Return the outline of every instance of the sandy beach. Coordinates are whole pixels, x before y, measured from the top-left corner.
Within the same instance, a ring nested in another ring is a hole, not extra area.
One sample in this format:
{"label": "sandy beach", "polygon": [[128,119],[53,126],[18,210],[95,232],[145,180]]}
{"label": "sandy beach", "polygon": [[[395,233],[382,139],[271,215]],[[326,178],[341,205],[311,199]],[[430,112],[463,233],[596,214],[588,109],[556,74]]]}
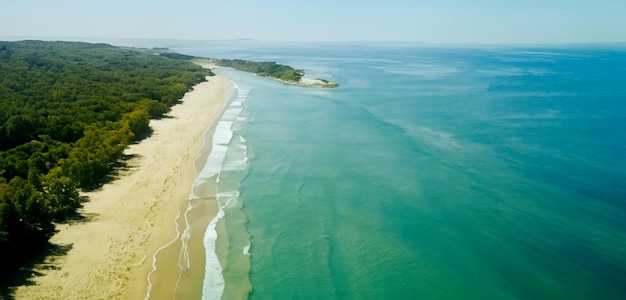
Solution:
{"label": "sandy beach", "polygon": [[[195,207],[183,218],[188,208],[188,198],[195,175],[194,163],[203,144],[203,136],[208,128],[212,127],[222,111],[229,91],[233,85],[227,77],[215,76],[196,86],[182,98],[182,104],[174,106],[167,118],[151,121],[152,135],[139,143],[131,146],[126,150],[128,169],[120,171],[119,177],[96,191],[84,194],[90,198],[80,211],[86,220],[56,226],[59,231],[50,239],[51,243],[69,249],[68,254],[49,257],[46,262],[34,270],[42,275],[32,278],[34,285],[18,287],[15,292],[15,299],[142,299],[146,297],[150,278],[151,290],[150,299],[173,299],[176,286],[195,297],[201,292],[202,275],[204,271],[202,237],[207,224],[217,213],[216,201],[206,201]],[[191,258],[198,258],[192,264],[194,268],[180,268],[181,236],[187,224],[191,224],[191,233],[188,250]],[[183,293],[180,298],[188,298]]]}

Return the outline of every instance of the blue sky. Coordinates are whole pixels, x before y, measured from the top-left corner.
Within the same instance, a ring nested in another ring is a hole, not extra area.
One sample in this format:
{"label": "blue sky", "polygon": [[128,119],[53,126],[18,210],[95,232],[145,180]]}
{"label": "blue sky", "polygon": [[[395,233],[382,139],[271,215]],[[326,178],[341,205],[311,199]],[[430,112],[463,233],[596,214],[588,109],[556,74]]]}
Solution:
{"label": "blue sky", "polygon": [[72,0],[15,0],[0,4],[0,37],[140,38],[187,39],[232,39],[247,38],[268,41],[417,41],[433,43],[570,43],[593,42],[626,42],[626,0],[509,0],[390,0],[384,1],[358,0],[268,0],[264,1],[242,0],[151,0],[114,0],[102,1]]}

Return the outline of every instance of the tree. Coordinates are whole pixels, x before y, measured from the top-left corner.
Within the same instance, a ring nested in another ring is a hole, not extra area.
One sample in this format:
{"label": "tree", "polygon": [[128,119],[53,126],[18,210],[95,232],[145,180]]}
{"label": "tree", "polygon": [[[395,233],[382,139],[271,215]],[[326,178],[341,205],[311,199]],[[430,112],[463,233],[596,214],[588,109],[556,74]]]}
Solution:
{"label": "tree", "polygon": [[127,113],[122,116],[122,120],[124,123],[124,125],[127,125],[134,136],[139,136],[146,132],[149,128],[150,117],[147,111],[142,108],[140,108],[128,113]]}
{"label": "tree", "polygon": [[54,221],[60,222],[75,214],[76,210],[80,207],[80,199],[76,183],[69,177],[65,175],[61,167],[56,167],[47,174],[42,177],[42,189],[47,201],[47,205]]}
{"label": "tree", "polygon": [[9,183],[10,187],[4,195],[4,213],[3,217],[9,217],[4,222],[11,241],[16,242],[20,245],[23,243],[31,243],[36,244],[45,242],[50,237],[54,230],[54,226],[52,223],[52,218],[47,207],[45,199],[42,193],[35,188],[30,182],[19,177],[16,177]]}

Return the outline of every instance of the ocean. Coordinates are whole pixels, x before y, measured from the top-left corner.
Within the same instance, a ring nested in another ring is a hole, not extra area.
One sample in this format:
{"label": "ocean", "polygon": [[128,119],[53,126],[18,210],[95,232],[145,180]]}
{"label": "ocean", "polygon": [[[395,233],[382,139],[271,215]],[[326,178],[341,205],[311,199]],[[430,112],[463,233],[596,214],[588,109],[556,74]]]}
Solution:
{"label": "ocean", "polygon": [[221,67],[215,72],[233,79],[232,103],[217,127],[205,175],[216,177],[214,190],[221,208],[220,217],[212,222],[205,237],[207,263],[203,299],[593,299],[626,299],[626,47],[594,46],[437,47],[413,44],[265,43],[250,41],[231,41],[172,46],[180,53],[210,57],[273,61],[305,70],[309,78],[324,78],[341,84],[337,89],[302,88]]}

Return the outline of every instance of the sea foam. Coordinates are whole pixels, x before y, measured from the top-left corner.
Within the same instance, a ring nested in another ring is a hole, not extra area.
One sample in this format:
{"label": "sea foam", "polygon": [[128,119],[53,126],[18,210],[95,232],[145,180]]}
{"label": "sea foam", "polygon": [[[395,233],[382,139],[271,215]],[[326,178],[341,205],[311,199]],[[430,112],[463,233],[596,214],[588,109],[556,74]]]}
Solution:
{"label": "sea foam", "polygon": [[[203,284],[203,299],[221,299],[225,283],[220,262],[216,250],[217,233],[216,228],[218,221],[225,216],[225,208],[238,199],[239,191],[220,183],[223,171],[240,170],[244,168],[247,160],[245,156],[247,150],[244,138],[233,139],[233,126],[235,122],[246,121],[240,116],[242,107],[249,91],[239,88],[235,83],[230,102],[216,126],[213,138],[212,149],[203,168],[198,174],[194,184],[194,191],[191,196],[197,198],[210,195],[198,195],[198,190],[215,194],[219,209],[218,213],[208,226],[204,238],[205,253],[206,257],[205,276]],[[240,159],[227,159],[227,153],[235,152],[244,156]]]}

